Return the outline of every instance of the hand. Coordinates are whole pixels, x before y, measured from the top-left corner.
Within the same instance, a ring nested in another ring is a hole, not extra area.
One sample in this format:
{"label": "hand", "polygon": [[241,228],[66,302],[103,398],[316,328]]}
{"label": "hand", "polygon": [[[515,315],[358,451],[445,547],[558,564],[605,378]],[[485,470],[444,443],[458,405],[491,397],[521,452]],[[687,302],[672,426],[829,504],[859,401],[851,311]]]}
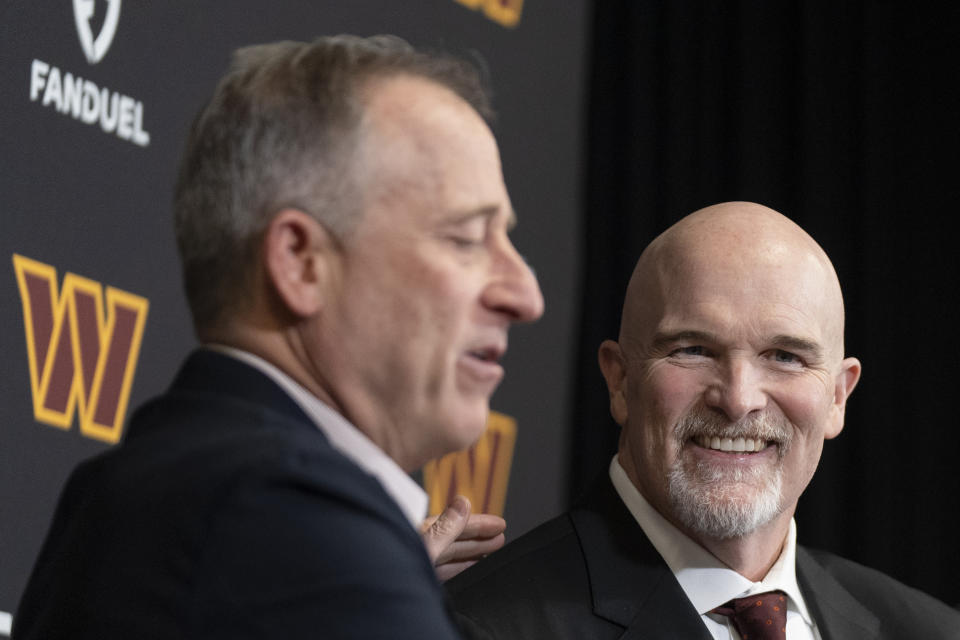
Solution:
{"label": "hand", "polygon": [[503,546],[505,539],[503,533],[507,524],[503,518],[488,514],[470,514],[471,507],[469,499],[459,494],[439,516],[430,517],[421,524],[421,534],[428,553],[433,562],[437,576],[440,581],[446,581],[472,565],[478,560]]}

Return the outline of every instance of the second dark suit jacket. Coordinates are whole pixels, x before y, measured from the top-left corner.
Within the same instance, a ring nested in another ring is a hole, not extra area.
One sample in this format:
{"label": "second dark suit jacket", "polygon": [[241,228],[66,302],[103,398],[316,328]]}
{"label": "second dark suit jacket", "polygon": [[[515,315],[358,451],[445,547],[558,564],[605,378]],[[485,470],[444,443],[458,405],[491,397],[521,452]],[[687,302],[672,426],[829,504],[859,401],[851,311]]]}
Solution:
{"label": "second dark suit jacket", "polygon": [[[524,535],[446,584],[466,637],[481,639],[643,639],[712,640],[704,624],[668,567],[620,499],[608,478],[602,479],[578,507]],[[813,552],[801,547],[797,555],[798,583],[824,640],[869,640],[960,639],[960,614],[942,603],[883,574],[829,554]]]}
{"label": "second dark suit jacket", "polygon": [[378,482],[337,451],[284,391],[259,371],[232,358],[210,351],[198,351],[187,361],[168,392],[135,412],[123,444],[82,465],[73,473],[62,496],[52,526],[14,620],[13,637],[19,640],[97,639],[102,640],[278,638],[457,638],[426,550],[412,526]]}

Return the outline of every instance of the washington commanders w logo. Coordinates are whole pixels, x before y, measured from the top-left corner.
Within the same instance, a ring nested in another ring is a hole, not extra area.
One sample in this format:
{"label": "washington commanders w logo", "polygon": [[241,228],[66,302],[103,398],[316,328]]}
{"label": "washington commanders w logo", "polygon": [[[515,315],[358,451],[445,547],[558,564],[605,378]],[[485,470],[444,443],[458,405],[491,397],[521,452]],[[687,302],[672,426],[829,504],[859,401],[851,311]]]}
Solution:
{"label": "washington commanders w logo", "polygon": [[85,436],[110,443],[119,441],[145,326],[149,303],[148,299],[107,286],[105,299],[102,285],[95,281],[67,272],[58,295],[56,270],[52,266],[15,254],[13,260],[22,303],[35,420],[67,430],[73,424],[75,412],[79,413],[80,431]]}
{"label": "washington commanders w logo", "polygon": [[491,411],[485,433],[476,444],[464,451],[452,453],[437,460],[429,462],[423,469],[424,485],[430,500],[430,515],[438,515],[445,507],[458,493],[470,499],[473,513],[489,513],[502,516],[504,507],[516,435],[516,422],[508,416]]}

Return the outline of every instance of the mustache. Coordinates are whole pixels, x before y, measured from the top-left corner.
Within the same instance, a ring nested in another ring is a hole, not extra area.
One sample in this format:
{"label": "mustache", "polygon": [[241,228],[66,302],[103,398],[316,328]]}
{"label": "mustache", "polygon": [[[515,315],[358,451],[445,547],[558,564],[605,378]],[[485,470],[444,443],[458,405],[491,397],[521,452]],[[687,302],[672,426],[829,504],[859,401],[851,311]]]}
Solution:
{"label": "mustache", "polygon": [[731,422],[717,412],[704,407],[700,407],[683,416],[678,422],[675,428],[675,436],[680,443],[699,436],[704,436],[735,439],[739,437],[757,439],[776,443],[782,455],[788,450],[792,442],[793,434],[789,421],[782,415],[767,412],[749,416],[736,422]]}

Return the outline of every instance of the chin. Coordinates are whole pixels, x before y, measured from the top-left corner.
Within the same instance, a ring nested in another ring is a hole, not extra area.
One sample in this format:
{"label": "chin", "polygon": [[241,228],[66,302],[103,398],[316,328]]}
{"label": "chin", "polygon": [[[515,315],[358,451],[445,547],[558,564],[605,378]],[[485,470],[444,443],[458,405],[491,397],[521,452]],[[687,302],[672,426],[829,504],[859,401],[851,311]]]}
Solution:
{"label": "chin", "polygon": [[443,440],[449,444],[448,452],[467,449],[479,440],[486,430],[489,411],[488,405],[486,403],[480,408],[473,407],[459,412],[439,427],[444,436]]}
{"label": "chin", "polygon": [[669,475],[669,495],[672,509],[676,517],[688,528],[709,538],[724,539],[742,537],[767,524],[782,513],[781,476],[778,472],[766,483],[746,483],[726,481],[716,479],[712,482],[702,482],[700,478],[692,479],[681,469],[673,469]]}

